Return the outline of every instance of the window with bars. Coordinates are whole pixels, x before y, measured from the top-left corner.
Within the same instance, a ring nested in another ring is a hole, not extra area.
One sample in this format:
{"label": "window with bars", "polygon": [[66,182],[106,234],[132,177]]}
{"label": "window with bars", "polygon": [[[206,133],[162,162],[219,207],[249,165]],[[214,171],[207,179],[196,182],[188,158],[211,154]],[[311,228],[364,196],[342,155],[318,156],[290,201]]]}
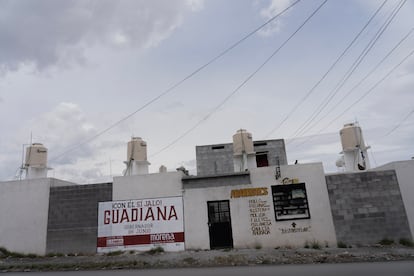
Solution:
{"label": "window with bars", "polygon": [[208,206],[209,222],[212,223],[230,222],[230,214],[229,201],[216,201],[212,202],[208,202]]}
{"label": "window with bars", "polygon": [[305,183],[297,183],[299,184],[276,185],[272,186],[272,194],[276,221],[288,220],[305,219],[309,219],[310,217],[309,207],[307,195],[305,185]]}

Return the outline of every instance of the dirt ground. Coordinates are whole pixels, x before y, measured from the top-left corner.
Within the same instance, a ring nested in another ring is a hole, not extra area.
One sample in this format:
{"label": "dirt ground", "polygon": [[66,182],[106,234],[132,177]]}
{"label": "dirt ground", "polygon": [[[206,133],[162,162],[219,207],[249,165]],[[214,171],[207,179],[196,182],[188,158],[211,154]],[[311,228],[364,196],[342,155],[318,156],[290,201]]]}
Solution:
{"label": "dirt ground", "polygon": [[20,257],[0,256],[0,272],[21,271],[79,270],[120,269],[166,268],[187,267],[232,266],[241,266],[275,264],[277,265],[290,264],[331,263],[358,262],[366,262],[412,260],[414,266],[414,248],[399,246],[373,246],[371,247],[348,248],[294,249],[243,249],[221,250],[207,250],[176,252],[160,252],[156,251],[142,252],[129,251],[123,252],[116,252],[109,254],[84,255],[78,256],[73,255],[67,256],[58,255],[45,257],[31,256]]}

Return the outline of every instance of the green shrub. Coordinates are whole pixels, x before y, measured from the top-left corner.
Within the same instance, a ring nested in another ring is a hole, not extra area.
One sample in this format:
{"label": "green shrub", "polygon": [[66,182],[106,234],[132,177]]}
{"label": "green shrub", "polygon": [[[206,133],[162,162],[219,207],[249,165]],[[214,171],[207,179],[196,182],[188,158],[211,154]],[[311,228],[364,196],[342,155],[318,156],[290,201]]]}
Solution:
{"label": "green shrub", "polygon": [[3,247],[0,247],[0,252],[3,258],[11,257],[12,258],[35,258],[39,257],[38,255],[31,253],[27,254],[16,252],[14,252],[10,251]]}
{"label": "green shrub", "polygon": [[410,247],[414,247],[414,242],[412,240],[405,238],[401,238],[399,241],[400,244],[404,246]]}
{"label": "green shrub", "polygon": [[164,252],[164,249],[161,247],[156,247],[154,248],[153,248],[147,251],[146,253],[152,255],[158,254]]}
{"label": "green shrub", "polygon": [[113,251],[106,254],[108,256],[117,256],[123,254],[123,251],[119,251],[121,250],[117,251]]}
{"label": "green shrub", "polygon": [[51,252],[47,254],[46,253],[46,257],[61,257],[65,256],[63,253]]}
{"label": "green shrub", "polygon": [[320,250],[321,248],[321,246],[318,241],[314,240],[311,244],[311,248],[314,249]]}
{"label": "green shrub", "polygon": [[337,247],[340,248],[347,248],[347,245],[343,242],[339,241],[337,244]]}
{"label": "green shrub", "polygon": [[383,239],[378,243],[385,246],[387,245],[391,245],[394,244],[394,240],[386,238]]}
{"label": "green shrub", "polygon": [[0,247],[0,251],[1,255],[3,255],[5,257],[9,256],[10,252],[5,248],[4,247]]}

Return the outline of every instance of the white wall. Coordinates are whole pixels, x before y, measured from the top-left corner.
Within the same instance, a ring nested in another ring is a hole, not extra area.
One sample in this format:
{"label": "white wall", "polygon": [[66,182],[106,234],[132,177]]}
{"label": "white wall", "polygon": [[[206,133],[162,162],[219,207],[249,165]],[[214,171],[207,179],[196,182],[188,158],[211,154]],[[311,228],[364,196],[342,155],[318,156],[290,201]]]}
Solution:
{"label": "white wall", "polygon": [[160,197],[181,196],[182,194],[182,185],[181,180],[182,176],[182,172],[169,172],[165,173],[158,173],[142,175],[125,176],[119,177],[114,177],[113,186],[113,200],[139,199]]}
{"label": "white wall", "polygon": [[48,215],[49,197],[50,179],[43,178],[41,179],[32,179],[17,181],[0,182],[0,247],[4,247],[10,251],[25,253],[32,253],[42,255],[46,254],[46,242]]}
{"label": "white wall", "polygon": [[[276,234],[279,241],[277,243],[278,246],[287,246],[302,247],[307,242],[317,241],[322,246],[327,245],[331,247],[336,247],[337,245],[335,230],[332,217],[327,187],[324,173],[322,163],[312,163],[308,164],[301,164],[285,166],[281,166],[281,178],[278,180],[279,184],[283,178],[297,179],[299,183],[305,183],[311,219],[281,221],[275,222],[272,228],[272,233]],[[256,185],[261,186],[267,183],[276,184],[275,177],[275,169],[274,168],[260,168],[256,171],[252,170],[252,182]],[[281,229],[291,229],[294,221],[297,228],[309,228],[309,232],[287,233],[282,233]],[[269,200],[273,203],[271,196],[269,194]],[[272,214],[274,218],[274,212],[272,209]]]}
{"label": "white wall", "polygon": [[404,161],[393,162],[380,167],[376,168],[376,170],[395,170],[397,177],[405,209],[411,232],[412,238],[414,238],[414,160],[408,160]]}
{"label": "white wall", "polygon": [[[280,246],[303,247],[306,242],[318,241],[321,246],[329,245],[331,247],[336,247],[336,239],[324,173],[321,162],[313,164],[282,166],[281,170],[282,178],[277,181],[275,179],[275,167],[268,167],[251,169],[251,184],[204,188],[187,188],[184,193],[186,249],[210,249],[208,221],[207,201],[230,200],[230,206],[234,248],[257,247],[268,247],[272,248]],[[299,183],[305,183],[309,204],[311,219],[276,221],[274,211],[271,187],[286,177],[299,179]],[[249,206],[250,199],[259,199],[269,205],[270,209],[263,214],[271,221],[270,234],[260,235],[253,235]],[[231,191],[236,189],[255,188],[266,187],[268,191],[267,195],[231,198]],[[309,229],[305,232],[285,233],[292,228]],[[294,221],[295,227],[291,226]]]}
{"label": "white wall", "polygon": [[[230,189],[228,185],[224,187],[206,188],[193,188],[185,189],[183,197],[184,199],[184,227],[186,243],[186,249],[210,249],[209,231],[208,224],[208,220],[207,201],[228,200],[230,197]],[[232,220],[235,215],[231,214]],[[229,210],[233,211],[231,205]]]}

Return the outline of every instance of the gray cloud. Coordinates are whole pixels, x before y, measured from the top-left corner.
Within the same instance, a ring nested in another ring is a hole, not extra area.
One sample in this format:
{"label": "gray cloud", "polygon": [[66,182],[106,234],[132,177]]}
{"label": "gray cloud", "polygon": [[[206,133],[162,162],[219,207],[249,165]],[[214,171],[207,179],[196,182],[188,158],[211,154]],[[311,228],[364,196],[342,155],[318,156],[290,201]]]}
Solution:
{"label": "gray cloud", "polygon": [[[33,130],[33,134],[34,142],[42,142],[49,150],[49,160],[50,160],[62,153],[68,151],[68,145],[78,144],[82,141],[84,141],[94,134],[94,127],[86,121],[82,110],[76,104],[70,103],[61,103],[50,111],[29,122],[29,125],[24,128]],[[92,153],[92,148],[88,143],[77,148],[75,154],[73,152],[66,154],[60,158],[51,161],[55,164],[67,164],[74,163],[79,158],[90,156]]]}
{"label": "gray cloud", "polygon": [[31,65],[40,70],[59,63],[63,64],[80,63],[84,60],[84,48],[96,45],[120,48],[128,47],[143,48],[155,46],[169,35],[181,23],[183,12],[197,10],[200,1],[178,0],[163,1],[159,0],[147,1],[142,0],[120,1],[104,0],[94,1],[72,0],[59,1],[51,0],[26,1],[22,0],[0,1],[0,71],[18,70],[22,65]]}
{"label": "gray cloud", "polygon": [[102,177],[103,175],[100,169],[98,168],[91,168],[93,169],[89,169],[82,172],[82,177],[86,179],[96,179]]}

